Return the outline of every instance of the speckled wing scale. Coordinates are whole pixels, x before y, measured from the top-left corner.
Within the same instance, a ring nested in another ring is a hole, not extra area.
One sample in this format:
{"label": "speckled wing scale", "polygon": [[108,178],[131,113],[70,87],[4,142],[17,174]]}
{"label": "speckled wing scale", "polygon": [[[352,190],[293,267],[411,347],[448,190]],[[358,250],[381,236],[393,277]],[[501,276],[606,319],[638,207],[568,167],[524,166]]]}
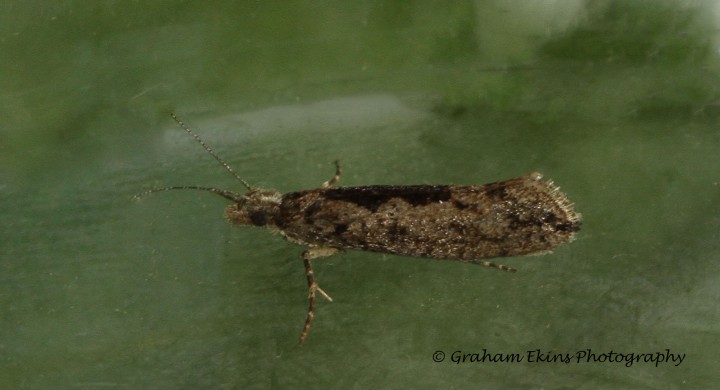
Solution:
{"label": "speckled wing scale", "polygon": [[579,227],[578,219],[563,194],[550,183],[541,181],[541,174],[533,174],[492,184],[456,186],[443,185],[375,186],[320,189],[289,193],[282,196],[275,228],[290,240],[304,245],[369,251],[438,259],[449,259],[486,264],[481,259],[523,255],[545,252],[560,244],[570,240]]}
{"label": "speckled wing scale", "polygon": [[581,226],[580,217],[566,197],[551,181],[544,181],[539,173],[484,185],[436,185],[336,187],[341,171],[336,161],[336,175],[316,189],[281,194],[277,191],[252,187],[245,182],[194,133],[173,115],[178,124],[195,138],[209,153],[246,186],[248,191],[244,194],[214,188],[193,186],[170,187],[151,190],[139,195],[175,189],[194,189],[212,192],[233,201],[224,214],[230,223],[237,226],[259,226],[278,232],[290,241],[308,247],[303,256],[309,291],[309,309],[299,342],[304,343],[313,322],[316,292],[331,300],[318,285],[313,272],[312,260],[351,249],[425,258],[455,260],[516,272],[512,268],[485,260],[500,257],[543,254],[564,243],[570,242]]}

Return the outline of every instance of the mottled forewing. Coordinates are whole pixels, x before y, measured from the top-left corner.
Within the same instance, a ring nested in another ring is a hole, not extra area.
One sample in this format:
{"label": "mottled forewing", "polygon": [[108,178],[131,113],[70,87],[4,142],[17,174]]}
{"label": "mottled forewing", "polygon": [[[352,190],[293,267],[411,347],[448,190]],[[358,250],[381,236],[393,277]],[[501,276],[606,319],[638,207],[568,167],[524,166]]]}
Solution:
{"label": "mottled forewing", "polygon": [[306,245],[356,249],[411,256],[470,261],[487,258],[542,253],[571,240],[580,226],[580,220],[565,196],[552,183],[540,181],[540,175],[530,175],[491,184],[462,186],[442,185],[344,187],[312,190],[291,193],[283,195],[280,213],[281,232],[291,240]]}

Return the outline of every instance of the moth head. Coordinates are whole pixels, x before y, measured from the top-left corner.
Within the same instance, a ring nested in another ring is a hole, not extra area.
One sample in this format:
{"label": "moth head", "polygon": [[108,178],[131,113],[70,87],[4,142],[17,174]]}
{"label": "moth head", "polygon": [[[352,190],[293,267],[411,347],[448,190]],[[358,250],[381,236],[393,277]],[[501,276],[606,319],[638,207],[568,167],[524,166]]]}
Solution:
{"label": "moth head", "polygon": [[251,187],[248,193],[242,194],[227,190],[209,187],[193,186],[175,186],[169,187],[152,189],[139,194],[135,195],[136,200],[140,198],[153,193],[174,190],[198,190],[213,193],[234,202],[225,209],[225,217],[231,223],[238,226],[243,225],[266,226],[264,225],[273,224],[283,196],[278,191]]}
{"label": "moth head", "polygon": [[275,218],[279,210],[282,196],[279,192],[273,190],[253,188],[240,198],[236,199],[234,204],[227,207],[225,211],[225,217],[231,224],[240,226],[245,225],[263,226],[275,224]]}

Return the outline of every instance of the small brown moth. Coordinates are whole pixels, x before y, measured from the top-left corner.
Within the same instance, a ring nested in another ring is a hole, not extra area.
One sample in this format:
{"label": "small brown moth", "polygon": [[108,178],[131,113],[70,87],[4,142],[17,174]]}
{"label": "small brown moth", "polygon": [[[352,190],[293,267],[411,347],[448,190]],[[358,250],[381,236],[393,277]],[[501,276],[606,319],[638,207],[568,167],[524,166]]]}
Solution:
{"label": "small brown moth", "polygon": [[316,292],[333,301],[318,285],[313,272],[312,260],[352,249],[424,258],[456,260],[513,272],[517,270],[484,259],[500,257],[543,254],[562,244],[572,241],[581,224],[581,215],[575,212],[567,197],[551,181],[541,181],[542,175],[537,173],[485,185],[419,185],[403,186],[379,185],[356,187],[336,187],[341,175],[340,165],[336,162],[336,174],[318,188],[283,194],[275,190],[252,187],[176,116],[171,117],[248,190],[243,194],[216,188],[196,186],[180,186],[152,189],[135,196],[138,197],[157,192],[181,189],[203,190],[222,196],[233,203],[225,209],[225,217],[232,225],[264,227],[280,234],[288,240],[310,248],[302,253],[309,291],[309,306],[306,320],[299,339],[301,345],[305,340],[313,323]]}

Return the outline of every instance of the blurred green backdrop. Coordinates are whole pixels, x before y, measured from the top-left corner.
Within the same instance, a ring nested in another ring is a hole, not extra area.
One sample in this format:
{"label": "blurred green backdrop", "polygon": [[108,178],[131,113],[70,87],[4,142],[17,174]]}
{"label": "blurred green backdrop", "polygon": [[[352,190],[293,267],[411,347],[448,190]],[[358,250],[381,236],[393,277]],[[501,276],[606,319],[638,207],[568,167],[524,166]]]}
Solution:
{"label": "blurred green backdrop", "polygon": [[[709,388],[718,383],[720,184],[718,9],[717,1],[283,1],[8,1],[0,8],[0,388],[459,388]],[[353,252],[316,262],[316,276],[336,302],[319,302],[315,326],[304,348],[295,345],[306,311],[306,289],[299,247],[261,230],[232,228],[222,219],[224,200],[204,193],[172,192],[132,201],[133,194],[157,186],[191,184],[243,189],[168,117],[176,111],[251,184],[286,191],[315,187],[332,175],[332,160],[340,158],[345,169],[341,185],[484,183],[538,171],[559,183],[585,218],[577,241],[545,256],[501,259],[521,272],[509,274],[472,265]],[[525,353],[529,350],[571,354],[590,348],[595,352],[687,354],[683,364],[623,363],[452,363],[451,353]],[[447,354],[442,363],[432,361],[436,350]]]}

